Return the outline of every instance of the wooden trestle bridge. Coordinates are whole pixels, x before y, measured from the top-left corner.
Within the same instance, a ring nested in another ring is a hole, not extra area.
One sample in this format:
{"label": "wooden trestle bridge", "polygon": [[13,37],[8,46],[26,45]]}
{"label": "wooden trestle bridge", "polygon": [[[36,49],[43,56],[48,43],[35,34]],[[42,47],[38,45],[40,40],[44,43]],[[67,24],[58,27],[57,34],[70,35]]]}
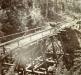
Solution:
{"label": "wooden trestle bridge", "polygon": [[[62,25],[62,24],[55,27],[48,28],[44,30],[37,31],[37,29],[41,29],[41,27],[40,27],[33,29],[32,29],[28,31],[24,31],[24,33],[26,33],[30,31],[31,32],[33,30],[38,32],[36,32],[28,35],[24,35],[15,39],[11,40],[7,42],[2,43],[1,42],[0,47],[3,47],[4,46],[7,51],[11,50],[9,51],[16,49],[14,48],[22,47],[28,44],[30,44],[44,38],[46,38],[50,36],[57,35],[61,30],[62,32],[65,28],[69,27],[73,27],[74,26],[77,30],[76,22],[79,20],[76,20],[69,23],[66,23]],[[6,36],[0,37],[0,39],[6,38],[9,37],[7,38],[14,36],[14,35],[18,35],[22,33],[21,31],[21,33],[13,34]],[[44,27],[44,26],[43,25],[43,27]]]}
{"label": "wooden trestle bridge", "polygon": [[[64,31],[65,28],[70,27],[75,27],[73,28],[78,29],[78,25],[77,27],[76,22],[79,20],[74,20],[74,21],[67,23],[60,23],[60,24],[55,26],[55,27],[46,28],[43,26],[44,27],[40,27],[32,29],[28,31],[26,31],[19,33],[13,34],[6,36],[0,37],[0,39],[11,37],[17,35],[24,33],[24,35],[15,39],[13,39],[11,40],[0,44],[0,49],[3,50],[2,56],[2,60],[9,54],[7,53],[18,48],[22,48],[22,47],[33,43],[38,41],[42,39],[49,38],[51,36],[57,35],[57,34],[61,32],[59,31]],[[31,32],[32,31],[36,31],[31,34],[26,35],[27,32]],[[41,28],[45,28],[44,30]],[[12,63],[11,66],[13,66]]]}

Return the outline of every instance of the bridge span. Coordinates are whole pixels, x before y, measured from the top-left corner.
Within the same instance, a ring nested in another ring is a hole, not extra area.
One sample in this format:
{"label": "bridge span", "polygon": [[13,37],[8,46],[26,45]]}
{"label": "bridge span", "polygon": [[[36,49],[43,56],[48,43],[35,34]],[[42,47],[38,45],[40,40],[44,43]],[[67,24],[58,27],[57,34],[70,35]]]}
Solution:
{"label": "bridge span", "polygon": [[61,25],[54,27],[48,28],[44,30],[38,31],[38,32],[27,35],[25,35],[21,37],[17,38],[7,42],[1,43],[0,45],[1,49],[3,47],[8,51],[10,51],[16,49],[20,47],[20,48],[26,45],[28,45],[34,42],[36,42],[40,40],[40,39],[47,38],[50,36],[57,35],[57,33],[58,33],[67,27],[70,27],[75,26],[77,29],[76,24],[76,22],[79,20],[74,20],[74,21],[67,23],[65,23]]}

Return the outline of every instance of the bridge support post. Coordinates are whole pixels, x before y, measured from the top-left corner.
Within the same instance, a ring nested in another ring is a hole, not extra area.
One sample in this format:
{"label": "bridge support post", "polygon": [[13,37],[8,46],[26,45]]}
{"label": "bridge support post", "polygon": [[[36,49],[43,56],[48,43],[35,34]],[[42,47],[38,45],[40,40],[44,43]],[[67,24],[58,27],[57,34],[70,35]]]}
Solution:
{"label": "bridge support post", "polygon": [[56,68],[58,63],[58,58],[55,50],[54,41],[54,37],[52,35],[50,38],[51,40],[53,52],[53,61],[55,58],[57,62],[56,63]]}
{"label": "bridge support post", "polygon": [[32,37],[30,33],[30,42],[32,39]]}
{"label": "bridge support post", "polygon": [[53,58],[57,58],[57,55],[55,51],[54,42],[53,44],[54,40],[52,39],[54,39],[52,35],[50,38],[51,40],[53,52]]}
{"label": "bridge support post", "polygon": [[18,48],[19,46],[19,40],[18,42]]}
{"label": "bridge support post", "polygon": [[42,33],[42,39],[43,37],[43,31]]}
{"label": "bridge support post", "polygon": [[3,44],[3,54],[5,54],[6,50]]}
{"label": "bridge support post", "polygon": [[50,33],[51,35],[51,31],[50,29]]}

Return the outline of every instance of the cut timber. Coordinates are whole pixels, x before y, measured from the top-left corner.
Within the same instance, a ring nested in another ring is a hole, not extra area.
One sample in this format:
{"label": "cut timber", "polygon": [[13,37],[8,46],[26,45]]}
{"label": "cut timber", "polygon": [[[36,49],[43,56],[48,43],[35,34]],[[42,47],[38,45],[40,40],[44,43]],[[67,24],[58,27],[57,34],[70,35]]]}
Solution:
{"label": "cut timber", "polygon": [[3,65],[14,66],[15,66],[15,64],[5,63],[3,63]]}
{"label": "cut timber", "polygon": [[31,73],[41,74],[45,74],[45,72],[38,71],[34,71],[32,72],[32,70],[27,70],[27,72]]}

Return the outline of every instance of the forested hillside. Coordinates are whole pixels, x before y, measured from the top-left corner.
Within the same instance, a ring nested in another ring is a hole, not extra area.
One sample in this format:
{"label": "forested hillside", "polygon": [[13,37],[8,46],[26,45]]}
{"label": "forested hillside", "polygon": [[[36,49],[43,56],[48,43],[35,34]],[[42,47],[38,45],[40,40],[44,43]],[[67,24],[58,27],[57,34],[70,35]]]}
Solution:
{"label": "forested hillside", "polygon": [[63,10],[63,12],[68,9],[68,10],[72,11],[79,12],[81,11],[80,4],[79,0],[77,2],[76,0],[72,2],[72,0],[68,1],[70,0],[58,0],[60,1],[56,0],[0,0],[0,29],[3,33],[4,31],[4,35],[8,35],[14,33],[22,31],[28,29],[25,27],[28,27],[30,29],[32,27],[40,26],[44,24],[45,21],[57,21],[61,20],[62,16],[60,15],[59,17],[58,13],[62,12]]}

